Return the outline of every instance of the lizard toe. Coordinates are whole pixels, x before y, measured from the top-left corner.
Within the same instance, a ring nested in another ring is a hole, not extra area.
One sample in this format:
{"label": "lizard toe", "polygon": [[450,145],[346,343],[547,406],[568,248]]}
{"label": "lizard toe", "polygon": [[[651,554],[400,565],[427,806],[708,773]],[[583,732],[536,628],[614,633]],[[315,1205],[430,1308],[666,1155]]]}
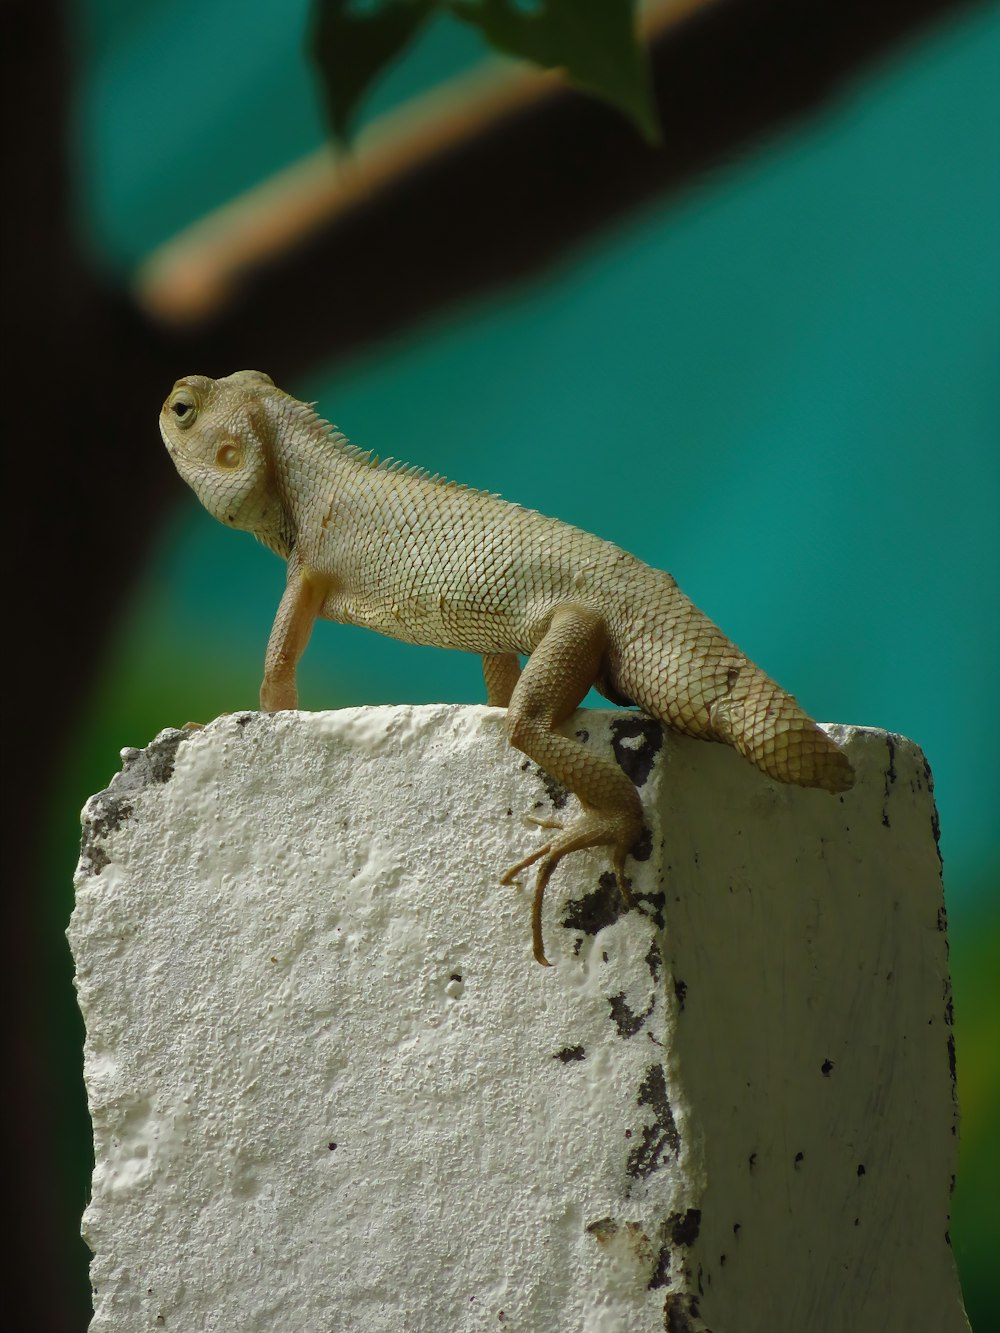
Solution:
{"label": "lizard toe", "polygon": [[548,819],[532,815],[525,815],[526,821],[540,828],[547,829],[555,829],[562,830],[565,826],[562,820]]}
{"label": "lizard toe", "polygon": [[542,921],[544,895],[549,879],[563,857],[574,851],[590,847],[607,846],[612,847],[612,863],[619,890],[627,907],[634,906],[634,901],[624,869],[625,858],[641,831],[641,825],[630,812],[609,812],[585,808],[583,813],[562,829],[561,834],[513,868],[508,874],[515,873],[536,861],[540,863],[537,871],[532,912],[533,957],[543,966],[551,966],[544,952]]}
{"label": "lizard toe", "polygon": [[518,875],[550,852],[552,846],[552,842],[547,842],[532,852],[514,865],[508,868],[500,877],[500,883],[504,885],[514,884]]}

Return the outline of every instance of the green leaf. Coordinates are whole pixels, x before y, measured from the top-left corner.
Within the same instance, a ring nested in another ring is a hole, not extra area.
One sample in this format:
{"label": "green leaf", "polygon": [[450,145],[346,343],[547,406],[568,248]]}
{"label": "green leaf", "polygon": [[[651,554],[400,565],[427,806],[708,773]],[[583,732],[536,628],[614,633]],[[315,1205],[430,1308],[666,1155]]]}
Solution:
{"label": "green leaf", "polygon": [[481,29],[489,42],[500,51],[529,60],[545,68],[561,68],[574,86],[606,100],[631,118],[650,142],[659,141],[659,125],[652,96],[646,53],[636,34],[636,0],[443,0],[454,16]]}
{"label": "green leaf", "polygon": [[631,118],[650,142],[659,141],[659,126],[651,90],[646,53],[636,34],[636,0],[316,0],[311,49],[321,71],[326,102],[334,134],[343,139],[360,100],[384,68],[402,51],[433,12],[446,12],[479,30],[495,49],[546,68],[561,68],[574,86],[604,99]]}
{"label": "green leaf", "polygon": [[434,0],[318,0],[314,7],[310,47],[312,55],[319,67],[328,117],[334,134],[338,139],[346,140],[351,121],[362,98],[379,75],[414,37],[434,9]]}

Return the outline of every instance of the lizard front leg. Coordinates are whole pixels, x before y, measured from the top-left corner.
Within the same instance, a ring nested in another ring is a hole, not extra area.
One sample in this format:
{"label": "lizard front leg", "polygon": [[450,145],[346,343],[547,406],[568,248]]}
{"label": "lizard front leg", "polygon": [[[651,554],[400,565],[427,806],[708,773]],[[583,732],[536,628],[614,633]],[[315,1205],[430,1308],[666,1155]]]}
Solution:
{"label": "lizard front leg", "polygon": [[556,730],[572,714],[598,676],[607,641],[605,626],[598,613],[571,604],[557,609],[546,632],[513,689],[507,715],[507,739],[578,796],[584,811],[564,827],[548,823],[542,826],[560,830],[537,850],[506,871],[501,882],[510,884],[519,872],[538,861],[532,921],[534,958],[542,965],[549,965],[543,949],[542,910],[545,886],[559,861],[570,851],[601,845],[609,845],[618,886],[626,903],[632,901],[624,873],[624,859],[642,830],[642,808],[634,785],[612,761],[592,754],[578,741]]}
{"label": "lizard front leg", "polygon": [[498,654],[484,654],[482,658],[484,675],[487,691],[487,702],[490,706],[505,707],[509,705],[514,689],[521,674],[521,670],[518,656],[512,652]]}
{"label": "lizard front leg", "polygon": [[267,712],[296,708],[298,701],[296,678],[297,664],[308,643],[314,623],[330,590],[330,580],[303,568],[294,553],[289,562],[287,583],[276,614],[267,646],[264,676],[260,691],[260,708]]}

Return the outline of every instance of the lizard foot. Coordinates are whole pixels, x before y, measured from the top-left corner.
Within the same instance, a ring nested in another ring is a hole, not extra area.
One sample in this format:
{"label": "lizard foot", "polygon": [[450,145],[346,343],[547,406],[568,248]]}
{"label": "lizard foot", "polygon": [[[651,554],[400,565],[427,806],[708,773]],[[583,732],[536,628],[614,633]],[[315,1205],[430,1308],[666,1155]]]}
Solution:
{"label": "lizard foot", "polygon": [[[178,729],[185,731],[195,731],[205,729],[208,724],[189,720]],[[238,716],[233,712],[225,712],[218,715],[215,720],[217,721],[223,718]]]}
{"label": "lizard foot", "polygon": [[634,906],[634,901],[624,871],[625,857],[641,832],[641,825],[630,811],[611,812],[585,808],[583,813],[566,827],[557,821],[530,817],[531,821],[541,827],[560,831],[558,836],[553,837],[501,875],[501,884],[512,884],[522,871],[538,862],[532,912],[533,957],[541,966],[552,966],[543,951],[542,912],[545,889],[552,874],[561,859],[570,852],[596,846],[610,846],[612,850],[612,864],[619,890],[627,907]]}

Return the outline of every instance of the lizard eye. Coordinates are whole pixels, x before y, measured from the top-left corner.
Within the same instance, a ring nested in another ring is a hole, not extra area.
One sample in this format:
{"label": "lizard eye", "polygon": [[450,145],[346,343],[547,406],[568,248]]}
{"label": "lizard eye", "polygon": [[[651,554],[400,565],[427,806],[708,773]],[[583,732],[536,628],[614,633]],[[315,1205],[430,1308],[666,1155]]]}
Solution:
{"label": "lizard eye", "polygon": [[191,425],[197,415],[197,405],[194,397],[189,390],[181,389],[176,392],[171,399],[169,409],[179,424],[185,428]]}

